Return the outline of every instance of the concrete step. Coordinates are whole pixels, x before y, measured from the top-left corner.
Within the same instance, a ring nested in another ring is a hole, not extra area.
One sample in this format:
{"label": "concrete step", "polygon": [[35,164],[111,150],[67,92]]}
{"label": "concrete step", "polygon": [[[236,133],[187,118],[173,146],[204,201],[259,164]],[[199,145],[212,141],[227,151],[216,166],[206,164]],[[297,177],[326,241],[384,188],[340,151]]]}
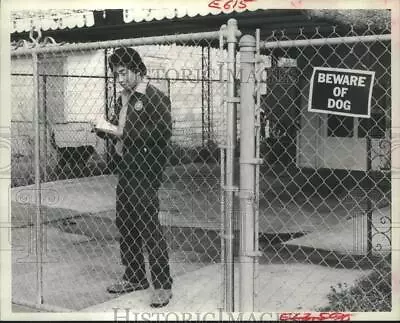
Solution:
{"label": "concrete step", "polygon": [[[295,248],[307,248],[311,250],[323,250],[345,255],[363,256],[367,254],[367,214],[363,212],[336,225],[312,232],[291,240],[284,242],[285,245]],[[391,250],[391,213],[389,207],[385,207],[372,212],[372,253],[375,255],[387,255]]]}

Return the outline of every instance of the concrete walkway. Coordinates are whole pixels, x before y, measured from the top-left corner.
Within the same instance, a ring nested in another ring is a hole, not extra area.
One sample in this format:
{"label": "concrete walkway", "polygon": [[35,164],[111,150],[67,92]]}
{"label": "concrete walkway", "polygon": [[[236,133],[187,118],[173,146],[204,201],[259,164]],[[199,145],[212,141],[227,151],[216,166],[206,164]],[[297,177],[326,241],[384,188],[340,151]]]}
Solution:
{"label": "concrete walkway", "polygon": [[[366,215],[360,204],[347,205],[338,201],[311,200],[306,203],[300,203],[285,195],[277,196],[268,200],[269,191],[263,188],[260,204],[259,232],[268,235],[301,233],[306,235],[288,242],[288,244],[336,251],[351,254],[361,255],[366,253]],[[160,222],[167,227],[186,228],[200,228],[204,230],[218,231],[221,226],[219,181],[216,174],[204,178],[204,174],[191,172],[191,176],[181,174],[177,176],[174,170],[169,172],[170,180],[165,182],[159,192],[160,202]],[[117,183],[116,177],[111,175],[98,176],[53,182],[42,183],[42,205],[54,211],[45,213],[48,221],[72,218],[80,214],[86,214],[85,222],[96,221],[100,217],[112,227],[115,217],[115,190]],[[390,207],[373,211],[372,242],[375,251],[390,251]],[[20,204],[34,212],[14,212],[12,223],[34,223],[35,185],[21,187],[16,187],[11,190],[12,205]],[[281,183],[276,181],[269,189],[279,192]],[[239,200],[235,197],[233,212],[239,214]],[[236,222],[234,228],[240,227]],[[114,228],[109,232],[115,232]]]}
{"label": "concrete walkway", "polygon": [[[106,292],[106,287],[123,274],[123,267],[120,263],[118,242],[114,240],[96,239],[83,235],[64,232],[60,227],[49,225],[44,226],[46,249],[43,266],[43,295],[44,303],[50,307],[63,308],[75,311],[113,299],[118,296]],[[36,281],[37,275],[36,256],[33,252],[29,253],[29,247],[35,247],[35,237],[32,227],[14,227],[12,233],[12,299],[15,303],[24,305],[33,304],[37,299],[37,290]],[[170,254],[171,276],[178,281],[180,276],[197,270],[209,264],[202,260],[201,256],[195,252],[172,250]]]}
{"label": "concrete walkway", "polygon": [[[109,311],[114,307],[131,307],[137,310],[152,311],[148,306],[149,290],[118,297],[105,293],[105,286],[122,273],[118,252],[117,231],[114,225],[115,213],[115,188],[117,182],[115,176],[97,176],[42,184],[42,201],[48,251],[50,259],[44,266],[45,301],[55,306],[84,311]],[[160,219],[164,225],[178,230],[169,232],[170,241],[179,247],[171,253],[171,265],[175,281],[173,300],[166,310],[193,311],[214,311],[221,307],[222,278],[220,265],[203,256],[211,251],[205,247],[205,242],[211,245],[219,241],[218,235],[211,237],[205,236],[204,230],[218,231],[221,226],[218,179],[215,175],[207,179],[202,176],[195,176],[193,169],[190,177],[169,173],[170,179],[175,175],[175,180],[167,181],[160,191],[161,206]],[[306,233],[303,237],[288,241],[288,245],[332,250],[353,254],[365,253],[365,249],[358,238],[366,235],[361,231],[365,222],[362,216],[352,217],[344,206],[333,208],[328,200],[324,207],[314,207],[309,204],[300,206],[283,198],[270,203],[260,202],[260,232],[265,234]],[[332,268],[282,259],[281,263],[265,263],[258,266],[258,276],[256,284],[259,293],[256,302],[259,311],[298,310],[311,310],[326,304],[330,286],[346,282],[350,285],[369,272],[360,270]],[[24,254],[32,241],[32,225],[35,220],[35,186],[14,187],[11,191],[13,241],[13,299],[33,302],[35,298],[35,259],[28,261]],[[177,238],[184,228],[203,229],[183,242]],[[375,225],[379,225],[382,213],[390,216],[389,208],[375,211],[373,218]],[[270,189],[278,191],[280,187],[271,185]],[[194,249],[193,241],[197,242],[199,249]],[[239,206],[236,198],[234,205],[237,211]],[[267,190],[263,190],[264,194],[269,194]]]}
{"label": "concrete walkway", "polygon": [[[334,269],[317,265],[301,264],[280,265],[270,264],[268,265],[259,265],[257,278],[255,282],[257,295],[255,299],[255,311],[261,312],[276,311],[314,311],[318,308],[328,304],[327,295],[330,291],[330,286],[342,283],[353,285],[356,280],[370,271],[343,269]],[[100,304],[83,309],[82,312],[112,312],[114,307],[122,309],[129,308],[135,312],[157,313],[164,312],[217,312],[221,305],[223,287],[222,282],[222,267],[218,264],[204,267],[188,274],[182,275],[176,281],[173,288],[173,297],[168,305],[161,309],[153,309],[149,305],[151,290],[142,291],[130,293]],[[234,273],[238,278],[239,272],[237,265]],[[236,278],[235,290],[238,291],[238,286]]]}
{"label": "concrete walkway", "polygon": [[[213,230],[221,226],[220,206],[220,184],[217,177],[183,175],[167,182],[162,186],[159,192],[160,202],[160,220],[164,225],[180,227],[195,227]],[[302,232],[303,233],[326,229],[340,223],[349,216],[345,205],[337,205],[337,201],[323,201],[325,206],[321,208],[321,199],[307,203],[299,203],[281,192],[283,183],[278,182],[262,192],[260,204],[260,212],[259,227],[261,233],[273,234]],[[115,218],[115,191],[117,180],[115,176],[109,175],[42,183],[42,205],[51,208],[69,210],[72,215],[76,212],[96,214],[97,216]],[[34,205],[35,197],[35,185],[21,187],[16,187],[11,190],[11,200],[27,205]],[[233,208],[233,214],[238,215],[240,210],[239,199],[235,197]],[[64,216],[68,217],[70,212],[66,211]],[[274,195],[269,202],[269,195]],[[238,222],[234,225],[238,229]]]}

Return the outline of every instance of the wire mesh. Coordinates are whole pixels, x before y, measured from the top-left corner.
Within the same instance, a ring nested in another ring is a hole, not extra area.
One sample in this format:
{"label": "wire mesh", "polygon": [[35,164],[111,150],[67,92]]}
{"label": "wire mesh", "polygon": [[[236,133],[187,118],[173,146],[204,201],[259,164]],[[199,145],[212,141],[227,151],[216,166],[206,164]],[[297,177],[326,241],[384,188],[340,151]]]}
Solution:
{"label": "wire mesh", "polygon": [[[86,309],[119,295],[107,293],[106,288],[116,280],[133,276],[132,271],[141,272],[141,282],[168,288],[173,281],[172,300],[180,310],[183,303],[192,311],[205,310],[212,303],[225,303],[223,290],[229,278],[219,265],[220,259],[227,260],[225,233],[224,220],[229,208],[238,207],[238,195],[228,205],[224,190],[235,190],[240,151],[235,150],[233,167],[226,168],[227,155],[227,126],[227,81],[231,76],[227,63],[227,52],[216,33],[211,36],[204,33],[186,37],[121,40],[118,44],[91,43],[43,47],[38,50],[38,91],[40,131],[40,165],[34,164],[34,73],[30,48],[12,55],[12,149],[13,301],[35,302],[38,290],[35,281],[35,189],[34,182],[35,166],[39,166],[41,185],[42,236],[44,240],[43,278],[43,303],[74,310]],[[347,311],[374,310],[369,293],[378,293],[389,310],[388,295],[380,292],[390,276],[391,214],[391,130],[390,40],[371,40],[370,36],[388,34],[390,30],[356,29],[335,26],[331,29],[276,30],[258,45],[256,60],[261,73],[257,69],[255,100],[256,154],[245,158],[263,158],[263,164],[256,167],[255,195],[255,245],[262,253],[255,270],[256,303],[256,311],[316,310],[313,296],[325,292],[328,284],[354,283],[354,277],[365,277],[361,299],[355,295],[344,301],[337,292],[329,297]],[[307,111],[310,78],[315,66],[375,71],[371,118],[365,119],[312,113]],[[119,46],[132,47],[139,53],[147,69],[147,84],[142,93],[124,101],[126,79],[109,66],[109,59]],[[118,125],[125,115],[124,107],[130,108],[125,122],[131,136],[123,140],[93,131],[93,126],[101,120],[109,130],[121,131]],[[197,300],[203,284],[213,277],[218,277],[207,298],[210,304],[200,304]],[[137,129],[150,133],[151,144],[141,138],[132,146],[132,137]],[[234,209],[231,220],[236,237],[241,215]],[[225,178],[229,170],[235,173],[233,187],[226,187]],[[125,270],[136,256],[136,270]],[[143,243],[148,247],[142,253],[134,249]],[[254,140],[237,132],[238,140]],[[386,273],[369,273],[382,267]],[[315,45],[307,45],[308,40],[319,40]],[[231,260],[236,262],[237,246],[235,237],[235,258]],[[228,95],[231,104],[237,99]],[[131,119],[142,114],[144,118]]]}
{"label": "wire mesh", "polygon": [[[196,280],[198,270],[218,272],[221,252],[220,223],[221,194],[219,145],[224,143],[225,128],[224,105],[225,83],[219,63],[224,61],[227,52],[218,48],[218,32],[215,37],[165,41],[161,37],[150,41],[132,40],[133,47],[141,57],[147,70],[135,93],[128,93],[126,71],[119,71],[118,67],[125,66],[136,72],[136,66],[117,50],[119,46],[88,44],[61,45],[53,50],[49,47],[38,53],[40,144],[41,205],[44,245],[43,278],[43,303],[71,310],[81,310],[121,295],[106,292],[111,284],[122,279],[159,289],[169,289],[172,283],[173,302],[199,310],[210,305],[196,303],[196,291],[184,284]],[[22,246],[22,252],[36,241],[31,234],[36,229],[29,217],[34,206],[33,123],[33,72],[30,50],[12,56],[12,110],[13,218],[24,222],[13,230],[13,244]],[[14,249],[13,274],[13,301],[35,303],[37,292],[34,263],[27,262],[23,254]],[[126,122],[120,137],[107,134],[99,125],[99,119],[110,128],[123,123],[123,117]],[[210,303],[221,305],[222,282],[218,280],[209,296]],[[126,39],[123,48],[131,47]],[[109,64],[113,54],[114,65]]]}
{"label": "wire mesh", "polygon": [[[367,311],[390,310],[390,280],[381,268],[386,268],[390,276],[391,230],[391,173],[390,169],[391,115],[391,48],[390,39],[367,39],[372,36],[390,34],[390,30],[373,30],[370,26],[362,30],[352,27],[334,26],[329,29],[284,29],[272,31],[269,37],[260,42],[260,53],[269,57],[268,65],[257,65],[262,69],[261,122],[260,154],[264,161],[260,168],[259,187],[259,233],[260,249],[264,254],[259,260],[260,268],[255,279],[259,293],[268,288],[271,292],[269,297],[257,297],[257,310],[317,311],[322,309],[317,303],[318,294],[332,286],[330,301],[343,311]],[[338,68],[375,71],[375,79],[373,86],[370,118],[360,118],[308,112],[309,89],[313,67]],[[383,299],[380,303],[385,305],[378,309],[371,299],[377,295]],[[342,289],[343,285],[354,288],[347,299]],[[278,272],[282,280],[274,283],[273,272]],[[342,273],[339,277],[331,269],[340,269]],[[356,285],[356,278],[364,278],[363,282]],[[300,272],[303,278],[295,281]]]}

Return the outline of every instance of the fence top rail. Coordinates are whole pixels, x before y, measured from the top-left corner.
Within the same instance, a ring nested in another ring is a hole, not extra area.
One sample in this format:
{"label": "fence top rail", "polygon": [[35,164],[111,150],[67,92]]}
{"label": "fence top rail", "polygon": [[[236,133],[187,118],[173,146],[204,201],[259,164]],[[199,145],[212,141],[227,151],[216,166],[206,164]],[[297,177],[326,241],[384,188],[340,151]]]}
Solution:
{"label": "fence top rail", "polygon": [[382,35],[375,35],[355,36],[341,37],[329,38],[307,39],[294,40],[276,41],[271,42],[265,41],[260,42],[260,48],[265,49],[275,48],[292,47],[320,46],[325,45],[332,45],[350,43],[364,42],[383,41],[391,41],[391,34],[384,34]]}
{"label": "fence top rail", "polygon": [[104,49],[123,46],[159,45],[175,43],[176,42],[183,42],[181,43],[205,40],[219,40],[221,31],[215,31],[213,32],[206,32],[158,36],[136,38],[104,41],[100,42],[80,43],[74,43],[51,45],[44,47],[37,46],[32,48],[19,48],[11,50],[11,56],[31,55],[33,53],[39,54],[72,51],[80,51],[87,50]]}

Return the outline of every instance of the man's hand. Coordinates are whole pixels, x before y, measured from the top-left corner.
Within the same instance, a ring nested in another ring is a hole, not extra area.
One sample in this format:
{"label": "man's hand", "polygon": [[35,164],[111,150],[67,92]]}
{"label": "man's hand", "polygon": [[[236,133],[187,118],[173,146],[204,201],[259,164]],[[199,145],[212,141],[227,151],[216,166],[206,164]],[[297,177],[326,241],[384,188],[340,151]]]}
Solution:
{"label": "man's hand", "polygon": [[102,114],[97,120],[94,126],[94,129],[97,133],[98,131],[103,132],[116,136],[120,136],[120,132],[118,128],[118,126],[114,125],[105,119],[105,118]]}

